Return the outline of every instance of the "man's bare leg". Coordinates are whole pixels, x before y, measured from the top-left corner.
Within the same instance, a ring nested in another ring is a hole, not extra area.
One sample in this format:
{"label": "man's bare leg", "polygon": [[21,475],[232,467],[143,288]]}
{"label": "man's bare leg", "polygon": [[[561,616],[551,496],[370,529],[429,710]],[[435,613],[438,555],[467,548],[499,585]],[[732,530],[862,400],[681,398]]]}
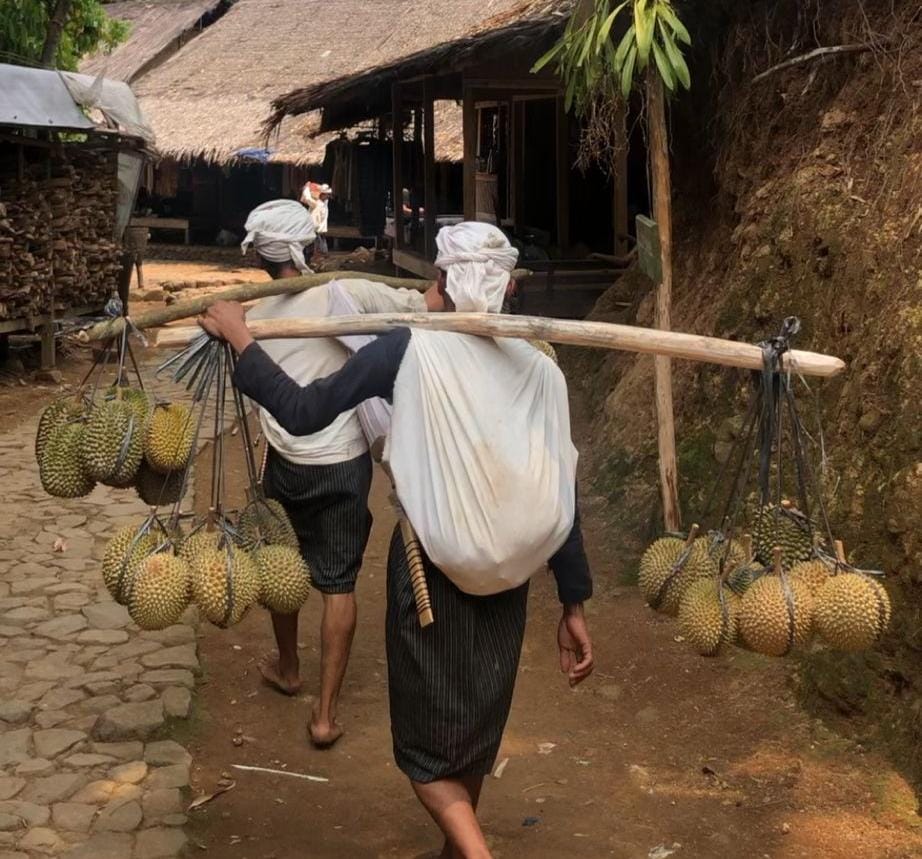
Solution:
{"label": "man's bare leg", "polygon": [[482,783],[482,778],[444,779],[425,784],[410,780],[420,801],[444,834],[446,841],[442,854],[443,859],[491,859],[491,853],[484,837],[475,813]]}
{"label": "man's bare leg", "polygon": [[356,624],[357,611],[354,593],[340,594],[323,594],[324,605],[321,626],[321,682],[319,699],[313,710],[309,730],[312,743],[319,748],[331,747],[342,735],[344,730],[336,723],[336,714],[339,695],[347,667]]}
{"label": "man's bare leg", "polygon": [[278,658],[271,654],[267,655],[259,665],[260,672],[267,683],[287,695],[295,695],[300,691],[301,685],[299,670],[298,643],[298,613],[283,615],[272,612],[271,616],[278,650]]}

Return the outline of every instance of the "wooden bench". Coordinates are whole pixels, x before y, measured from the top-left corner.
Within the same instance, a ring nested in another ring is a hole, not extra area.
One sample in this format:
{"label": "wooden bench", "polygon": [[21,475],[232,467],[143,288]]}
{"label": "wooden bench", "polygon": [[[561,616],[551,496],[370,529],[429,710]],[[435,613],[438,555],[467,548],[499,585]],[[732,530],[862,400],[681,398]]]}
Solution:
{"label": "wooden bench", "polygon": [[148,217],[133,217],[130,222],[130,226],[145,227],[151,230],[174,230],[183,232],[186,246],[190,243],[190,222],[188,218]]}

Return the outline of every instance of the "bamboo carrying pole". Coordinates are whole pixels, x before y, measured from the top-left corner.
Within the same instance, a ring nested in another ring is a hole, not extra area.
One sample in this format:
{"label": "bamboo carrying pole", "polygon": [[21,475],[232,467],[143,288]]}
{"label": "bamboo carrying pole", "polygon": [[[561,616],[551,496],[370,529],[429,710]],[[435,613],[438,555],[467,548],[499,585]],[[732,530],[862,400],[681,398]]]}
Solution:
{"label": "bamboo carrying pole", "polygon": [[[290,278],[277,279],[266,282],[243,284],[193,299],[176,303],[165,308],[152,311],[130,318],[133,325],[139,329],[158,327],[167,323],[199,315],[218,300],[245,302],[276,295],[296,293],[315,287],[324,285],[334,280],[371,279],[394,288],[402,288],[424,291],[431,286],[431,282],[413,278],[399,278],[348,271],[337,271]],[[120,335],[125,325],[125,318],[120,317],[101,322],[80,333],[77,338],[83,342],[105,340]]]}
{"label": "bamboo carrying pole", "polygon": [[[655,288],[655,328],[665,331],[671,330],[672,247],[671,181],[665,112],[664,86],[656,68],[651,64],[647,74],[647,121],[650,149],[649,153],[653,183],[653,198],[654,214],[659,230],[661,265],[661,281]],[[658,429],[659,466],[665,530],[678,531],[681,527],[681,515],[679,506],[671,361],[667,355],[656,355],[654,360],[655,370],[654,376],[656,409]]]}
{"label": "bamboo carrying pole", "polygon": [[[337,280],[361,279],[374,281],[395,288],[409,289],[425,292],[434,282],[415,278],[400,278],[350,271],[337,271],[240,285],[139,315],[130,319],[133,326],[140,330],[162,326],[170,322],[196,316],[202,313],[211,305],[220,300],[244,302],[277,295],[298,293]],[[77,337],[80,342],[107,340],[119,335],[124,329],[125,319],[121,317],[101,322],[79,333]],[[512,272],[512,279],[517,280],[532,276],[532,271],[525,269],[517,269]]]}
{"label": "bamboo carrying pole", "polygon": [[[756,345],[706,336],[617,324],[508,315],[469,313],[419,313],[415,314],[371,314],[317,318],[255,321],[247,325],[256,340],[315,337],[335,337],[358,334],[380,334],[402,327],[415,327],[433,330],[451,331],[489,337],[501,336],[660,355],[752,370],[762,370],[762,350]],[[783,355],[782,364],[785,369],[807,376],[832,377],[842,372],[846,365],[839,358],[814,352],[793,350]],[[203,332],[197,325],[161,329],[156,336],[156,346],[182,347]]]}

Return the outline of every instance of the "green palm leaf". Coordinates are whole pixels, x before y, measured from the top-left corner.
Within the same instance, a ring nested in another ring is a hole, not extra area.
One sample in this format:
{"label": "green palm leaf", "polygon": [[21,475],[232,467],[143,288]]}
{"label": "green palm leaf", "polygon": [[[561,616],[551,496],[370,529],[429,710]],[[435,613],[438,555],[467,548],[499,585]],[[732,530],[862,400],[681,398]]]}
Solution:
{"label": "green palm leaf", "polygon": [[690,35],[687,30],[673,10],[670,3],[662,2],[658,6],[658,16],[664,20],[672,30],[676,38],[681,42],[687,45],[691,45],[692,41]]}
{"label": "green palm leaf", "polygon": [[676,78],[687,91],[691,86],[690,74],[686,63],[681,51],[676,44],[667,26],[660,20],[658,24],[666,54]]}
{"label": "green palm leaf", "polygon": [[631,88],[633,81],[633,76],[637,55],[637,45],[632,45],[629,50],[625,61],[621,69],[621,88],[622,96],[626,101],[629,97]]}
{"label": "green palm leaf", "polygon": [[669,60],[664,51],[656,40],[653,40],[652,47],[655,62],[661,77],[667,89],[671,92],[675,90],[675,76]]}

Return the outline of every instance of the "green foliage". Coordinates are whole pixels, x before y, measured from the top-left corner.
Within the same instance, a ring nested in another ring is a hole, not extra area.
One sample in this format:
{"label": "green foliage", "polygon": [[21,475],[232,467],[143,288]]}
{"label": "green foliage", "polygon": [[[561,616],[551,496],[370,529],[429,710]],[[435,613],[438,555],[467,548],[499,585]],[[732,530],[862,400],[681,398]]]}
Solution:
{"label": "green foliage", "polygon": [[[75,70],[82,57],[100,48],[110,50],[126,38],[129,30],[128,24],[108,18],[102,3],[97,0],[73,0],[55,57],[55,67],[66,70]],[[39,64],[49,24],[55,5],[54,0],[1,0],[0,5],[0,61],[29,64]]]}
{"label": "green foliage", "polygon": [[[553,62],[560,77],[566,84],[566,110],[575,109],[578,114],[583,115],[600,96],[628,98],[637,72],[643,72],[650,64],[651,58],[667,90],[674,91],[679,87],[689,89],[691,85],[690,73],[680,45],[691,45],[690,35],[678,17],[670,0],[595,0],[595,9],[585,20],[574,14],[560,40],[534,64],[532,71],[536,73]],[[613,36],[617,20],[629,17],[631,22],[615,44]]]}

